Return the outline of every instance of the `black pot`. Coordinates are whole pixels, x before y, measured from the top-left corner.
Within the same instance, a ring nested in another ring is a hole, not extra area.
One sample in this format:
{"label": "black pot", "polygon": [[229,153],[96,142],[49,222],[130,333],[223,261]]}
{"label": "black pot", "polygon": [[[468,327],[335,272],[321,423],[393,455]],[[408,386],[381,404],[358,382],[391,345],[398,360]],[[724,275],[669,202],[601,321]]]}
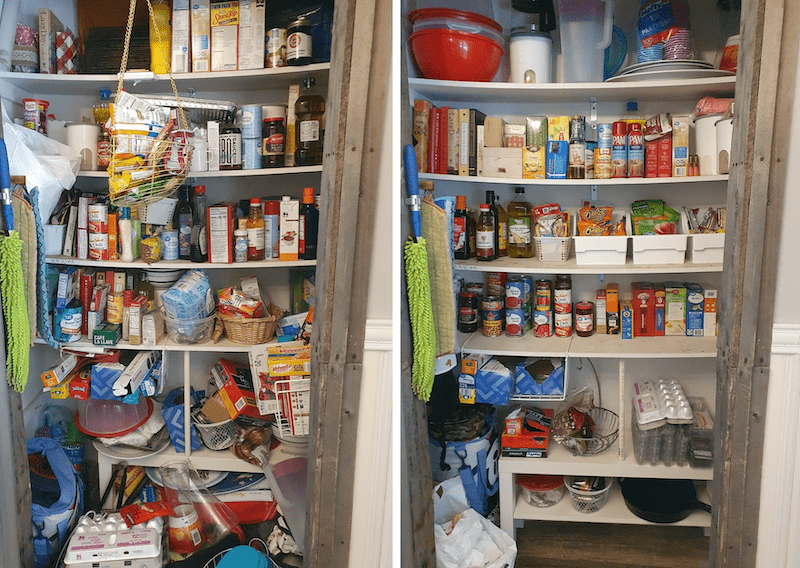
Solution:
{"label": "black pot", "polygon": [[698,500],[696,489],[692,480],[632,478],[619,479],[619,484],[628,509],[639,518],[656,523],[673,523],[685,519],[694,510],[704,510],[711,514],[711,506]]}

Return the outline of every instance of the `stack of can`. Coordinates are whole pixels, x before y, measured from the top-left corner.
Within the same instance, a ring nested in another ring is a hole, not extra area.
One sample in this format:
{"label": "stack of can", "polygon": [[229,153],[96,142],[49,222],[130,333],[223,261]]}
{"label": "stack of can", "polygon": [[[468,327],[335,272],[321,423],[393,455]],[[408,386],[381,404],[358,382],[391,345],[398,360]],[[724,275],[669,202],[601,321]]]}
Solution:
{"label": "stack of can", "polygon": [[[506,282],[505,289],[505,304],[506,334],[509,336],[522,336],[525,332],[525,323],[527,320],[525,306],[530,304],[526,302],[525,293],[525,282],[521,276],[509,276]],[[528,292],[528,301],[530,295]]]}
{"label": "stack of can", "polygon": [[554,293],[555,331],[555,335],[559,337],[570,337],[572,334],[573,321],[572,316],[571,285],[571,279],[569,275],[557,276]]}
{"label": "stack of can", "polygon": [[533,328],[535,336],[542,338],[552,336],[554,331],[554,316],[552,298],[552,280],[540,279],[535,282],[535,299],[533,315]]}
{"label": "stack of can", "polygon": [[481,317],[482,323],[481,327],[483,335],[489,337],[496,337],[502,335],[505,317],[505,287],[507,274],[503,272],[491,272],[487,274],[486,295],[481,301]]}
{"label": "stack of can", "polygon": [[242,169],[261,169],[261,163],[262,123],[262,106],[259,104],[247,104],[241,106],[239,113],[239,122],[241,127],[242,147]]}

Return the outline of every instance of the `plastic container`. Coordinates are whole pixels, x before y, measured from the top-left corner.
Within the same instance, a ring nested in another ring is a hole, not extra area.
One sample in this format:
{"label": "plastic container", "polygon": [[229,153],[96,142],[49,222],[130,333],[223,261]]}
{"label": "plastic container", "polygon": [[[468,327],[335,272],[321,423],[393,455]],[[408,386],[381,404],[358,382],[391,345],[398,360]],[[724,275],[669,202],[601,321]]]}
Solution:
{"label": "plastic container", "polygon": [[166,324],[169,338],[173,341],[180,344],[193,344],[208,341],[213,333],[216,316],[216,312],[207,317],[197,319],[183,320],[174,319],[169,317],[163,310],[162,315]]}
{"label": "plastic container", "polygon": [[[630,226],[626,224],[627,236],[577,236],[576,218],[573,214],[573,230],[576,259],[576,265],[624,265],[626,261],[630,231]],[[619,222],[623,217],[630,218],[630,212],[622,210],[617,210],[612,213],[612,222]]]}
{"label": "plastic container", "polygon": [[480,35],[501,45],[503,44],[502,27],[495,21],[490,18],[477,13],[445,8],[423,8],[411,12],[408,17],[412,25],[412,34],[420,31],[434,29],[454,30],[473,34]]}
{"label": "plastic container", "polygon": [[561,41],[561,49],[564,71],[564,83],[584,82],[602,82],[604,73],[605,50],[611,43],[613,35],[613,2],[602,0],[558,0],[556,3]]}
{"label": "plastic container", "polygon": [[716,124],[721,118],[722,114],[711,114],[696,118],[694,122],[695,130],[695,153],[699,156],[700,175],[718,175],[717,131]]}
{"label": "plastic container", "polygon": [[[685,263],[688,235],[684,234],[664,235],[633,235],[630,215],[627,220],[628,226],[628,233],[632,235],[631,239],[633,243],[633,264],[649,264],[658,265],[681,264]],[[675,224],[680,230],[680,221]]]}
{"label": "plastic container", "polygon": [[126,404],[121,400],[89,399],[78,402],[78,408],[74,420],[76,427],[84,434],[96,437],[113,437],[122,436],[134,431],[148,420],[153,411],[153,404],[150,398],[140,397],[136,404]]}
{"label": "plastic container", "polygon": [[[688,219],[685,212],[681,209],[681,217],[680,222],[682,231],[688,235],[687,258],[690,262],[703,264],[705,263],[722,264],[724,259],[725,233],[703,233],[691,234],[689,230]],[[698,206],[701,210],[705,209],[709,206]]]}
{"label": "plastic container", "polygon": [[716,156],[717,170],[719,174],[727,174],[730,170],[730,157],[732,141],[732,132],[733,128],[732,124],[733,118],[724,118],[716,121],[715,125],[716,131]]}
{"label": "plastic container", "polygon": [[228,448],[234,444],[237,434],[236,424],[230,419],[215,423],[204,423],[199,421],[193,416],[193,422],[202,441],[210,450],[222,450]]}
{"label": "plastic container", "polygon": [[[552,82],[552,76],[553,58],[552,54],[553,40],[549,33],[540,31],[535,24],[513,28],[509,36],[510,68],[510,82],[519,83],[531,82],[539,84]],[[531,71],[533,76],[526,72]]]}
{"label": "plastic container", "polygon": [[546,262],[565,262],[569,259],[570,247],[572,237],[534,237],[536,253],[539,261]]}
{"label": "plastic container", "polygon": [[520,488],[520,493],[527,502],[538,507],[549,507],[555,505],[560,502],[563,497],[565,491],[564,486],[564,478],[560,476],[534,475],[517,475],[516,481]]}
{"label": "plastic container", "polygon": [[[613,478],[571,477],[564,477],[564,483],[570,494],[572,501],[573,508],[580,513],[589,514],[599,511],[605,505],[608,500],[610,490],[613,483]],[[590,486],[600,486],[600,488],[595,490],[589,490],[584,487],[588,484]]]}

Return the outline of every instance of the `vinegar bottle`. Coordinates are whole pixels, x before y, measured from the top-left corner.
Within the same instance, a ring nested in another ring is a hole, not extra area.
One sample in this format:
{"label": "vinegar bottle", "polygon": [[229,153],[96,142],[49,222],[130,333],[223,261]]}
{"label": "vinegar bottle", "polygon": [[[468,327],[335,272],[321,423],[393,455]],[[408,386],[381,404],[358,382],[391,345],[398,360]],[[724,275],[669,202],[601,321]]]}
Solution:
{"label": "vinegar bottle", "polygon": [[470,226],[472,222],[467,210],[466,203],[466,197],[462,195],[456,196],[456,209],[454,215],[453,242],[454,258],[461,260],[467,260],[470,258],[472,249],[470,245]]}
{"label": "vinegar bottle", "polygon": [[315,77],[309,77],[304,80],[303,87],[295,104],[295,114],[296,120],[295,137],[296,141],[295,160],[295,166],[320,165],[323,160],[323,146],[325,99],[315,91]]}
{"label": "vinegar bottle", "polygon": [[314,190],[311,186],[303,189],[303,199],[299,214],[299,258],[306,260],[315,260],[317,257],[317,246],[319,219],[319,212],[315,205]]}
{"label": "vinegar bottle", "polygon": [[498,244],[497,248],[499,256],[507,256],[508,252],[507,248],[508,244],[508,216],[506,211],[501,204],[498,197],[494,194],[494,206],[497,212],[497,216],[498,228],[497,232]]}
{"label": "vinegar bottle", "polygon": [[208,262],[207,222],[207,200],[205,192],[205,186],[199,185],[195,187],[195,199],[190,240],[190,260],[193,262]]}
{"label": "vinegar bottle", "polygon": [[532,209],[530,204],[525,200],[524,187],[515,187],[515,199],[508,206],[508,228],[509,232],[508,253],[509,257],[514,258],[530,258],[533,254],[533,245],[531,228],[532,216]]}
{"label": "vinegar bottle", "polygon": [[489,261],[494,259],[495,244],[494,240],[495,232],[494,218],[488,203],[480,204],[480,215],[477,223],[476,232],[476,240],[477,258],[481,261]]}
{"label": "vinegar bottle", "polygon": [[493,251],[492,258],[498,258],[499,254],[499,243],[500,239],[499,234],[500,227],[499,216],[496,206],[494,205],[495,197],[494,191],[486,191],[486,204],[489,205],[489,209],[492,219],[492,224],[494,228],[493,247]]}
{"label": "vinegar bottle", "polygon": [[179,249],[179,259],[186,260],[190,260],[190,252],[191,232],[193,212],[190,195],[190,187],[182,185],[179,189],[179,200],[173,216],[172,228],[178,231]]}
{"label": "vinegar bottle", "polygon": [[265,260],[265,233],[264,229],[265,225],[260,200],[259,198],[251,198],[250,203],[249,214],[246,223],[246,227],[248,238],[248,248],[247,257],[248,261]]}

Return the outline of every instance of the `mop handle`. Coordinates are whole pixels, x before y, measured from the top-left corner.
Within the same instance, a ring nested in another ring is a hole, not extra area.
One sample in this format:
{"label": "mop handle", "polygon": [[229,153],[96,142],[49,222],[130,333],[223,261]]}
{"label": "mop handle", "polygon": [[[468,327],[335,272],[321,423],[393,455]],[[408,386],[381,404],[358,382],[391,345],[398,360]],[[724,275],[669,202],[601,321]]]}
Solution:
{"label": "mop handle", "polygon": [[410,206],[412,223],[415,239],[418,241],[421,235],[421,223],[419,210],[420,208],[419,187],[417,167],[415,150],[411,144],[407,144],[404,150],[404,160],[407,191],[409,198],[408,202]]}
{"label": "mop handle", "polygon": [[4,139],[0,138],[0,191],[2,192],[3,212],[6,225],[6,231],[9,233],[14,230],[14,220],[11,193],[10,172],[5,142]]}

